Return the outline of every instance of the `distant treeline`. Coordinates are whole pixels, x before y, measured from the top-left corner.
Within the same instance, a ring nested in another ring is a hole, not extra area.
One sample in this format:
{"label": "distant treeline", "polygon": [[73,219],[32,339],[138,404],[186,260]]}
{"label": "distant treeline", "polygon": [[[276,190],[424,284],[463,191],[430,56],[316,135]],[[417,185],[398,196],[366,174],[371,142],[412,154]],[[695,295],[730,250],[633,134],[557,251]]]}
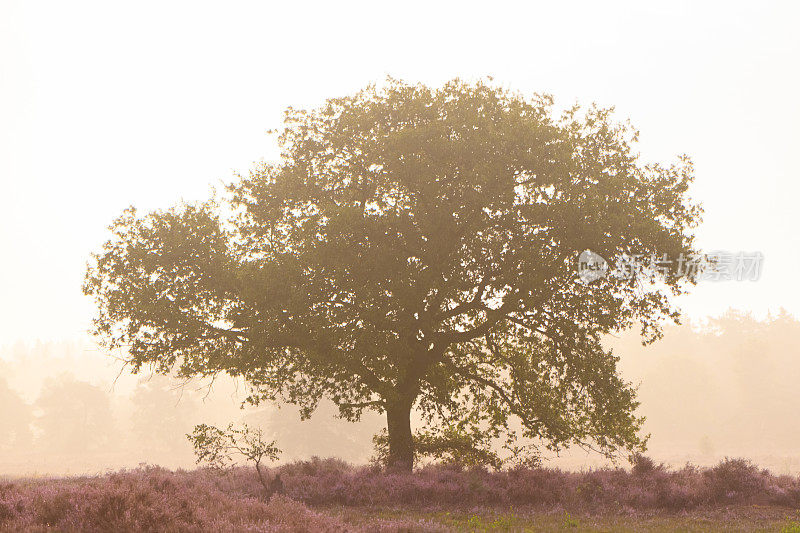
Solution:
{"label": "distant treeline", "polygon": [[639,384],[640,411],[648,418],[644,429],[652,434],[648,453],[677,466],[688,460],[710,466],[726,456],[747,457],[779,473],[800,472],[800,418],[797,413],[800,402],[800,321],[783,311],[760,320],[748,314],[730,311],[722,316],[702,323],[688,324],[666,328],[664,339],[643,348],[634,333],[609,342],[621,359],[621,368],[627,379]]}
{"label": "distant treeline", "polygon": [[239,420],[261,427],[285,449],[284,459],[308,457],[322,450],[358,463],[366,461],[371,450],[371,437],[379,429],[377,419],[369,419],[356,426],[336,419],[331,404],[321,404],[322,415],[313,421],[301,422],[298,411],[289,406],[279,409],[269,406],[241,408],[245,393],[241,384],[229,379],[185,383],[180,380],[147,372],[139,377],[120,372],[119,364],[97,351],[88,351],[73,343],[39,343],[29,346],[18,344],[0,352],[0,475],[90,473],[144,463],[175,467],[194,466],[194,456],[186,435],[198,423],[224,424]]}

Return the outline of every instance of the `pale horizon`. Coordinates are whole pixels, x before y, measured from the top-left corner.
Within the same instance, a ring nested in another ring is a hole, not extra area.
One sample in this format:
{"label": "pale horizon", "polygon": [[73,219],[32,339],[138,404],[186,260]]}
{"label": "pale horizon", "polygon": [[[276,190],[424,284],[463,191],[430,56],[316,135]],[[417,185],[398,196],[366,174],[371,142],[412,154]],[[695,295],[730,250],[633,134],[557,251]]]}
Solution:
{"label": "pale horizon", "polygon": [[[92,304],[80,291],[86,260],[108,238],[107,227],[129,204],[146,211],[204,198],[211,189],[250,169],[255,161],[275,158],[275,142],[265,131],[278,126],[285,107],[318,107],[326,98],[346,94],[391,75],[406,81],[439,84],[454,77],[474,79],[490,76],[500,85],[521,93],[550,92],[563,107],[576,103],[615,106],[617,119],[628,119],[640,130],[643,159],[668,163],[684,152],[694,160],[697,176],[690,195],[704,205],[704,220],[697,232],[701,248],[764,253],[763,274],[758,282],[703,283],[680,302],[688,318],[698,320],[735,308],[763,316],[782,307],[800,315],[800,289],[792,283],[800,257],[792,225],[800,181],[800,166],[793,152],[799,144],[800,74],[794,66],[800,47],[794,24],[800,12],[791,2],[757,6],[732,2],[701,7],[688,3],[649,7],[634,3],[617,3],[615,7],[584,3],[573,8],[533,5],[523,9],[499,4],[490,12],[429,7],[430,16],[418,20],[411,5],[400,14],[365,4],[333,12],[331,5],[310,9],[252,6],[221,12],[203,6],[124,9],[104,3],[5,2],[1,19],[0,56],[5,74],[1,82],[0,205],[0,244],[4,252],[0,270],[0,345],[41,340],[83,339],[93,314]],[[387,35],[369,21],[391,16],[395,27],[408,28],[408,34]],[[435,24],[446,12],[454,17],[448,25]],[[288,22],[304,16],[300,29]]]}

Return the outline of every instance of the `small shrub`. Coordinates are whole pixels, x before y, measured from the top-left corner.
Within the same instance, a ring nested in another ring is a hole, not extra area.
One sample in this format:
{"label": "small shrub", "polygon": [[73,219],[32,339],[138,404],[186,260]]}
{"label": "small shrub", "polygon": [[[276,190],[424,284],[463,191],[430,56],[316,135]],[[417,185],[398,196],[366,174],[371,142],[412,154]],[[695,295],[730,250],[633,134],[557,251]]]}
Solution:
{"label": "small shrub", "polygon": [[705,472],[708,493],[711,501],[716,502],[739,501],[756,499],[765,497],[765,477],[756,466],[744,459],[731,459],[727,458],[716,466]]}
{"label": "small shrub", "polygon": [[562,523],[563,527],[568,529],[575,528],[580,528],[580,522],[576,519],[571,516],[568,512],[565,512],[564,519]]}
{"label": "small shrub", "polygon": [[198,464],[204,462],[215,468],[221,468],[234,464],[238,455],[253,463],[258,475],[259,480],[268,495],[274,494],[277,486],[283,487],[282,482],[279,486],[274,478],[271,482],[267,481],[262,464],[263,460],[272,461],[277,459],[281,452],[275,445],[274,441],[268,443],[263,440],[263,435],[260,429],[252,429],[245,424],[240,428],[236,428],[231,424],[224,430],[204,424],[196,425],[192,434],[187,435],[195,450]]}
{"label": "small shrub", "polygon": [[664,471],[665,467],[662,465],[656,464],[654,460],[640,453],[637,453],[632,455],[629,460],[632,465],[631,471],[634,476],[646,476],[657,472]]}

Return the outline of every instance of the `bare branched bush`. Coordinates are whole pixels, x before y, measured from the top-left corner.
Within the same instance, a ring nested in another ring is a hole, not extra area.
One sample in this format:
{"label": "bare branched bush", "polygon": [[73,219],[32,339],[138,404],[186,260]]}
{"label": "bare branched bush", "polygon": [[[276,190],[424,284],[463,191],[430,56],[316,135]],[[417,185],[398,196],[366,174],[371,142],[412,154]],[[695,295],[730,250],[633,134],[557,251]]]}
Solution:
{"label": "bare branched bush", "polygon": [[198,464],[205,463],[214,468],[223,468],[231,466],[236,463],[237,458],[243,458],[253,464],[257,472],[259,480],[268,496],[278,492],[283,492],[283,484],[277,475],[272,481],[268,481],[263,470],[263,461],[275,461],[282,452],[275,445],[274,440],[268,443],[264,441],[262,430],[251,428],[245,424],[240,429],[231,424],[224,430],[204,424],[195,426],[193,433],[186,436],[194,446]]}

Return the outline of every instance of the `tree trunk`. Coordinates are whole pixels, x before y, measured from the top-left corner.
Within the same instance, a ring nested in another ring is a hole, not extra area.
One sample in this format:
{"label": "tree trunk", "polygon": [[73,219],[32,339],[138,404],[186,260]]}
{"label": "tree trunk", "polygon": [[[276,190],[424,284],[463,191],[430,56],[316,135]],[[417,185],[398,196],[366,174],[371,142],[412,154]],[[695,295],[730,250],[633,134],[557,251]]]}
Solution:
{"label": "tree trunk", "polygon": [[388,405],[386,410],[387,418],[387,425],[389,444],[388,469],[400,472],[411,472],[413,468],[414,454],[414,446],[410,423],[410,415],[412,402],[404,401],[399,401]]}
{"label": "tree trunk", "polygon": [[261,484],[266,492],[269,493],[269,486],[267,483],[261,468],[260,462],[258,459],[255,463],[255,467],[257,471],[258,477]]}

